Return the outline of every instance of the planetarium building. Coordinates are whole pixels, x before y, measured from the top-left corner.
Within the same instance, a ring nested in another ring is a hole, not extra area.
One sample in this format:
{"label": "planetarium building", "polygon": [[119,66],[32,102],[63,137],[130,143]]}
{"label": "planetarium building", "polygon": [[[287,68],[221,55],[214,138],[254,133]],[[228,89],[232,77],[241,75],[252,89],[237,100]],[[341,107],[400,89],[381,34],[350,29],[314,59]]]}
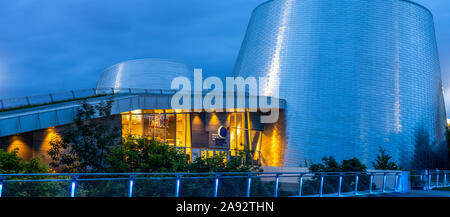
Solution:
{"label": "planetarium building", "polygon": [[250,150],[254,161],[264,166],[281,167],[304,167],[308,164],[319,162],[324,156],[334,156],[338,161],[357,157],[369,168],[382,148],[404,168],[443,168],[447,166],[446,118],[435,34],[432,15],[429,10],[415,3],[405,0],[272,0],[262,4],[253,11],[233,72],[228,76],[265,77],[267,81],[258,87],[258,96],[267,96],[279,101],[279,119],[274,123],[262,123],[259,118],[267,113],[254,109],[250,106],[251,95],[245,94],[243,105],[224,106],[226,110],[209,112],[195,108],[180,110],[173,108],[170,102],[177,91],[171,89],[172,79],[181,76],[193,81],[194,68],[184,64],[160,59],[142,59],[123,62],[106,69],[101,75],[96,88],[87,90],[15,99],[0,100],[0,144],[3,149],[10,150],[20,148],[19,154],[25,158],[43,155],[49,150],[49,141],[72,125],[80,98],[94,104],[113,97],[111,124],[120,126],[123,136],[134,135],[149,137],[176,147],[191,157],[208,157],[220,153],[226,153],[229,158],[236,155],[238,151]]}
{"label": "planetarium building", "polygon": [[432,14],[425,8],[415,3],[405,0],[345,0],[339,1],[317,0],[274,0],[263,3],[254,10],[234,70],[234,76],[265,76],[269,78],[268,85],[260,89],[260,94],[271,94],[275,88],[279,88],[280,98],[287,100],[286,119],[286,136],[283,166],[296,166],[305,161],[317,162],[324,156],[333,156],[340,160],[357,157],[367,165],[374,160],[380,146],[386,149],[401,166],[408,168],[429,163],[432,154],[421,152],[429,148],[435,153],[446,154],[445,131],[446,121],[437,48]]}

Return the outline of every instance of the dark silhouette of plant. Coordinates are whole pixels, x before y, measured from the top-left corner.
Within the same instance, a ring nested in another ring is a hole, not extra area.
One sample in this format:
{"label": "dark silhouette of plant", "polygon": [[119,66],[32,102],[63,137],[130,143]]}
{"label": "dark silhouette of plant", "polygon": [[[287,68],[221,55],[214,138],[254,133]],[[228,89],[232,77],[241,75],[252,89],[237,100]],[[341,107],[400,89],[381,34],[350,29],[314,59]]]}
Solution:
{"label": "dark silhouette of plant", "polygon": [[386,154],[386,150],[381,147],[379,147],[379,151],[380,153],[377,157],[375,162],[372,162],[373,168],[379,170],[401,170],[399,166],[398,166],[396,162],[391,162],[392,156]]}
{"label": "dark silhouette of plant", "polygon": [[174,147],[158,141],[144,137],[136,136],[127,136],[122,141],[122,143],[115,147],[113,147],[107,157],[106,162],[108,166],[107,170],[110,172],[187,172],[189,161],[189,157]]}
{"label": "dark silhouette of plant", "polygon": [[[4,187],[2,195],[6,197],[44,197],[67,196],[64,191],[64,183],[52,182],[7,182],[3,183]],[[53,172],[48,166],[41,163],[41,159],[37,158],[33,158],[29,161],[24,160],[18,156],[18,150],[17,148],[10,152],[7,152],[0,149],[0,174],[10,174],[33,173],[51,173]],[[51,177],[45,177],[41,176],[37,177],[26,177],[19,176],[15,177],[7,177],[8,180],[13,180],[48,179]]]}
{"label": "dark silhouette of plant", "polygon": [[50,164],[52,167],[63,172],[70,172],[74,173],[79,172],[83,173],[90,172],[102,172],[106,170],[105,163],[106,157],[112,147],[117,143],[117,139],[120,138],[120,129],[111,125],[108,121],[114,119],[111,114],[112,100],[103,101],[97,105],[89,105],[86,101],[82,101],[81,105],[74,120],[74,126],[62,133],[61,139],[53,138],[50,142],[51,147],[48,153],[52,160]]}

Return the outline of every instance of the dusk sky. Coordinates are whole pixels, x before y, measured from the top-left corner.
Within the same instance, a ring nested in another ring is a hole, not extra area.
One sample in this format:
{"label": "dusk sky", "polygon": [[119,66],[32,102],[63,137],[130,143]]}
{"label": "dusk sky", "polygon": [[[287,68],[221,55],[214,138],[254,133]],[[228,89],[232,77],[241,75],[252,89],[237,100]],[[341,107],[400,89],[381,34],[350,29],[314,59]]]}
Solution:
{"label": "dusk sky", "polygon": [[[113,64],[127,60],[141,58],[163,58],[185,63],[194,67],[198,67],[213,75],[231,74],[252,10],[265,0],[120,0],[67,0],[63,1],[49,0],[0,0],[0,98],[7,98],[95,87],[101,72]],[[441,71],[446,92],[448,114],[450,114],[450,0],[415,0],[430,9],[434,15],[441,65]]]}

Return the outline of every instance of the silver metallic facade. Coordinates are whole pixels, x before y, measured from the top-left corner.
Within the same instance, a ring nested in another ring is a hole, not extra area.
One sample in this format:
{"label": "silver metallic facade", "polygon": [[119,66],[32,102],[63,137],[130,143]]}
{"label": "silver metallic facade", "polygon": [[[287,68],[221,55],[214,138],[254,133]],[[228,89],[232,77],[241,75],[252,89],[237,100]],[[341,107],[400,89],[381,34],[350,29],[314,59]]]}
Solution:
{"label": "silver metallic facade", "polygon": [[297,166],[306,162],[319,162],[323,156],[334,156],[338,161],[357,157],[369,168],[383,146],[403,168],[435,168],[447,160],[445,132],[446,120],[438,56],[432,14],[425,8],[407,0],[342,0],[338,1],[322,0],[273,0],[262,4],[254,10],[234,70],[234,76],[266,76],[270,79],[265,86],[260,88],[260,94],[269,95],[279,86],[280,98],[287,100],[286,117],[286,143],[283,166]]}
{"label": "silver metallic facade", "polygon": [[183,76],[193,80],[193,68],[185,64],[159,59],[140,59],[123,62],[115,65],[107,69],[102,73],[97,85],[97,89],[108,88],[115,88],[115,90],[119,90],[123,88],[161,89],[170,89],[172,80],[179,76]]}

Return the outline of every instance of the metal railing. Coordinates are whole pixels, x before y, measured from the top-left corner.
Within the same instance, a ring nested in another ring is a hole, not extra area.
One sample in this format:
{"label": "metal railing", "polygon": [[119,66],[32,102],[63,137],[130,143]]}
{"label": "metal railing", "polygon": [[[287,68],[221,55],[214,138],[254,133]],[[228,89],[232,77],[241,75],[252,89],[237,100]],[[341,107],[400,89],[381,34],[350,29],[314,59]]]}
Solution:
{"label": "metal railing", "polygon": [[0,110],[7,110],[11,109],[27,107],[44,105],[63,102],[67,101],[71,101],[100,96],[106,95],[125,94],[171,94],[175,93],[175,90],[149,89],[129,88],[88,88],[90,89],[74,90],[62,92],[37,95],[5,99],[0,99]]}
{"label": "metal railing", "polygon": [[413,174],[411,174],[410,178],[411,188],[415,189],[432,190],[432,189],[439,188],[450,187],[450,185],[448,181],[448,176],[450,175],[450,171],[446,170],[441,170],[435,169],[437,170],[425,170],[417,172]]}
{"label": "metal railing", "polygon": [[35,197],[39,196],[48,197],[90,197],[94,196],[105,197],[220,197],[301,197],[305,196],[326,197],[332,197],[366,195],[378,193],[401,192],[403,187],[400,180],[404,178],[401,171],[397,172],[376,172],[308,173],[97,173],[75,174],[70,173],[64,174],[0,174],[0,197],[25,197],[30,196]]}
{"label": "metal railing", "polygon": [[[177,90],[169,89],[154,89],[132,88],[88,88],[90,89],[74,90],[56,93],[45,94],[30,96],[14,98],[4,99],[0,99],[0,112],[24,108],[35,107],[59,103],[74,101],[102,96],[108,96],[120,94],[123,95],[143,95],[141,94],[150,95],[172,95],[178,92]],[[193,92],[188,93],[190,94],[200,94],[205,95],[208,91],[202,92]],[[245,92],[245,93],[241,95],[237,94],[235,95],[248,97],[251,96],[249,92]],[[224,92],[219,94],[224,96],[228,94],[225,90]],[[280,103],[285,103],[284,100],[280,100]]]}

